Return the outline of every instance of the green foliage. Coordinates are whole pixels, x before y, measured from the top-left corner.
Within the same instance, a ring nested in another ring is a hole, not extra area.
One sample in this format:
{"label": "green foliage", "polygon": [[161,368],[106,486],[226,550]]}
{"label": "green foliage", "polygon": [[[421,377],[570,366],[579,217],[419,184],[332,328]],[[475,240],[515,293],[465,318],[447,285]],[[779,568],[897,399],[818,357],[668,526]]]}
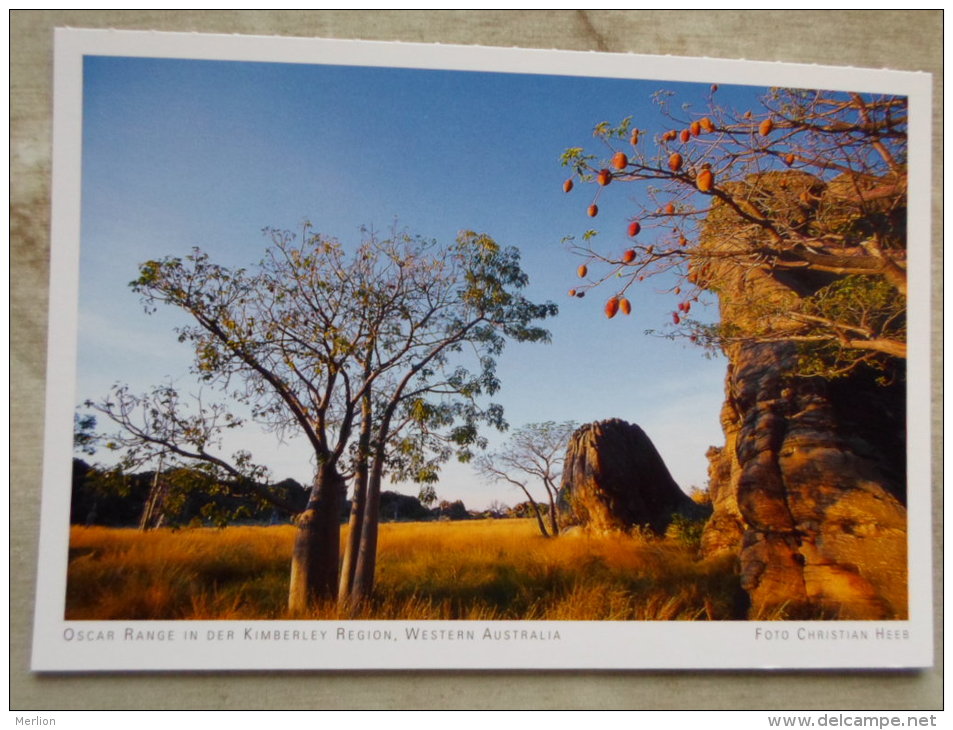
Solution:
{"label": "green foliage", "polygon": [[665,534],[666,538],[674,540],[684,546],[691,549],[696,550],[700,549],[702,537],[707,520],[703,519],[692,519],[680,514],[675,514],[667,528]]}
{"label": "green foliage", "polygon": [[429,508],[438,498],[435,488],[430,484],[425,484],[420,487],[418,497],[419,501]]}
{"label": "green foliage", "polygon": [[95,447],[98,440],[96,432],[96,418],[92,415],[81,415],[77,413],[74,416],[74,448],[81,453],[88,455],[95,455]]}
{"label": "green foliage", "polygon": [[[557,314],[556,304],[531,302],[522,294],[529,282],[516,248],[502,246],[486,234],[463,230],[452,244],[444,245],[394,229],[387,238],[364,230],[364,240],[352,250],[304,223],[300,233],[268,228],[264,232],[271,243],[259,265],[247,269],[222,266],[196,247],[190,255],[146,261],[130,287],[141,296],[147,313],[164,304],[189,315],[189,323],[177,330],[179,341],[194,348],[193,375],[222,396],[219,402],[208,402],[206,392],[192,398],[171,383],[139,396],[120,384],[104,399],[86,404],[118,424],[121,430],[108,441],[121,456],[120,470],[130,474],[164,458],[167,472],[184,466],[207,481],[201,486],[170,482],[166,502],[178,511],[199,494],[209,501],[193,510],[205,524],[223,524],[240,518],[257,505],[291,511],[296,507],[272,485],[268,470],[245,451],[221,454],[227,433],[251,421],[281,437],[299,433],[313,445],[316,463],[348,474],[375,459],[392,479],[431,484],[438,480],[440,465],[453,456],[465,462],[486,445],[481,428],[506,428],[501,405],[485,402],[501,388],[495,365],[507,342],[548,342],[550,333],[538,323]],[[367,446],[356,448],[357,421],[366,420]],[[251,506],[236,506],[221,500],[239,496]],[[236,403],[250,416],[241,419],[231,411]]]}

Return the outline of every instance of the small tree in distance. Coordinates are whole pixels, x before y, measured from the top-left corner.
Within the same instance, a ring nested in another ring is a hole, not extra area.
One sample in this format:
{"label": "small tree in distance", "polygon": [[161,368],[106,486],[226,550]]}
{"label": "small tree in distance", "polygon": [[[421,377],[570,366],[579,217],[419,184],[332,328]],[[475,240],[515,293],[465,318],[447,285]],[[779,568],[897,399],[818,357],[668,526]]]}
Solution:
{"label": "small tree in distance", "polygon": [[[578,297],[597,287],[609,289],[604,311],[609,318],[630,313],[629,288],[665,273],[663,292],[674,297],[671,326],[710,348],[748,341],[797,343],[804,352],[802,374],[839,375],[865,364],[881,368],[906,357],[906,264],[907,106],[905,97],[773,88],[762,99],[759,109],[735,110],[718,102],[717,85],[712,86],[701,110],[687,105],[673,110],[669,91],[654,96],[668,130],[652,138],[629,117],[616,126],[600,123],[593,134],[607,147],[605,156],[585,152],[580,146],[566,149],[561,161],[574,171],[563,187],[569,193],[577,180],[597,186],[588,213],[598,216],[598,200],[621,184],[639,189],[629,221],[617,223],[622,246],[600,245],[593,229],[570,245],[584,260],[577,273],[583,281],[569,293]],[[726,281],[745,281],[754,272],[767,273],[793,294],[785,301],[753,297],[748,301],[750,328],[705,326],[688,316],[702,291]]]}
{"label": "small tree in distance", "polygon": [[[485,480],[492,483],[504,482],[517,487],[524,493],[531,505],[541,534],[545,537],[555,537],[559,532],[556,509],[562,467],[569,439],[577,425],[571,421],[560,423],[549,421],[542,423],[532,423],[515,430],[499,450],[481,455],[475,462],[476,469]],[[548,530],[541,510],[529,487],[534,482],[539,482],[543,485],[548,503]]]}

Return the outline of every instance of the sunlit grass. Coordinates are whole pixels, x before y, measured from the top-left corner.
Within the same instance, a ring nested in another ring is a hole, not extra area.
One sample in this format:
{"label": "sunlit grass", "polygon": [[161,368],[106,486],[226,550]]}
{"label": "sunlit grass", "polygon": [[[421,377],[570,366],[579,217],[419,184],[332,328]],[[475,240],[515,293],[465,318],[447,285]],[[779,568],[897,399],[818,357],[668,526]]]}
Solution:
{"label": "sunlit grass", "polygon": [[[487,520],[460,522],[382,524],[375,599],[347,613],[331,602],[316,608],[311,618],[615,620],[738,619],[738,582],[732,557],[709,561],[697,561],[691,548],[676,541],[638,536],[573,534],[553,539],[541,538],[532,520]],[[66,613],[68,619],[272,619],[285,617],[288,573],[294,530],[291,526],[157,530],[143,534],[134,530],[73,527]]]}

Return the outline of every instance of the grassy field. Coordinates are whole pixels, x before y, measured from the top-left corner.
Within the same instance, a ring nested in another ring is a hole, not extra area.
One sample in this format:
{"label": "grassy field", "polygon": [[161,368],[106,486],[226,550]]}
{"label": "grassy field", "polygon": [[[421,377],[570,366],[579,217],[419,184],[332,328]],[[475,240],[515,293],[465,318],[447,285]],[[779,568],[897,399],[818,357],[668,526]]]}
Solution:
{"label": "grassy field", "polygon": [[[381,526],[376,598],[355,618],[376,619],[715,620],[739,618],[738,583],[733,559],[697,561],[692,547],[674,539],[572,534],[549,540],[540,537],[532,520],[484,520],[460,522],[390,523]],[[290,556],[294,532],[291,526],[218,528],[142,531],[123,529],[73,527],[71,534],[66,619],[284,619]],[[344,619],[334,604],[317,607],[311,619]]]}

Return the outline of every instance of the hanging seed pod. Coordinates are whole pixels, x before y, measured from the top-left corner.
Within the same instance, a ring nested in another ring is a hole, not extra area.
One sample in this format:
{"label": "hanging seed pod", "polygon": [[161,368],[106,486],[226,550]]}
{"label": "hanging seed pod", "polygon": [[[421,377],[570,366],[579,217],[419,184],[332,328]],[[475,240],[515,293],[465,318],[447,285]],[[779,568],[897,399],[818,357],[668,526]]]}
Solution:
{"label": "hanging seed pod", "polygon": [[706,167],[699,172],[696,181],[696,185],[699,191],[706,193],[710,192],[712,190],[714,182],[713,174],[710,169]]}

